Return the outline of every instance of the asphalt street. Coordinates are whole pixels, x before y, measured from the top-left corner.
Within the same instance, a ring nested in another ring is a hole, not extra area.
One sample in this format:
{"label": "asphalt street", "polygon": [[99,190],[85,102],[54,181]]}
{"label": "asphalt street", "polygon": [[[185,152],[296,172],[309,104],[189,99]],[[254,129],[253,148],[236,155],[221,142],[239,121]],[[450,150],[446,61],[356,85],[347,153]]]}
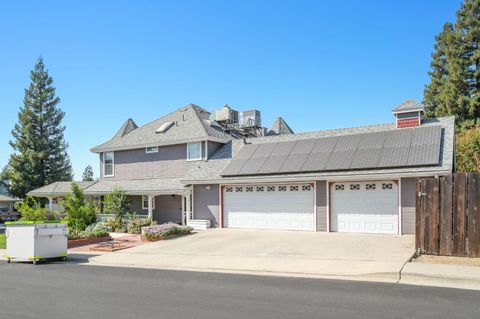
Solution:
{"label": "asphalt street", "polygon": [[46,318],[50,319],[85,318],[170,318],[203,318],[207,319],[250,318],[356,318],[450,318],[477,318],[480,313],[480,292],[476,291],[379,283],[331,280],[240,275],[141,269],[101,267],[81,265],[73,263],[47,263],[34,266],[30,264],[0,262],[0,318]]}

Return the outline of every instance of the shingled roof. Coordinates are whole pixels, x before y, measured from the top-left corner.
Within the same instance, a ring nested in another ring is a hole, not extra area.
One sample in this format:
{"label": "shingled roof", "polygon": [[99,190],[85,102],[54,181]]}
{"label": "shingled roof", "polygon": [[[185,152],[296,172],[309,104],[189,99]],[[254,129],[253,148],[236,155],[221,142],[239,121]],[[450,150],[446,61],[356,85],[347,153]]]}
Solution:
{"label": "shingled roof", "polygon": [[[168,145],[207,140],[223,143],[229,142],[233,137],[228,134],[224,133],[222,129],[213,125],[209,120],[210,113],[204,109],[194,104],[190,104],[140,127],[136,127],[136,124],[130,120],[123,124],[119,131],[108,141],[92,148],[91,151],[97,153],[106,151],[123,150],[153,146]],[[170,122],[174,124],[164,132],[159,133],[157,131],[161,125]]]}
{"label": "shingled roof", "polygon": [[282,117],[278,117],[273,124],[271,128],[267,133],[267,135],[277,135],[290,134],[294,134],[294,132],[285,121]]}
{"label": "shingled roof", "polygon": [[391,111],[395,114],[400,113],[412,112],[421,111],[423,112],[424,110],[424,106],[412,100],[407,100],[394,109]]}

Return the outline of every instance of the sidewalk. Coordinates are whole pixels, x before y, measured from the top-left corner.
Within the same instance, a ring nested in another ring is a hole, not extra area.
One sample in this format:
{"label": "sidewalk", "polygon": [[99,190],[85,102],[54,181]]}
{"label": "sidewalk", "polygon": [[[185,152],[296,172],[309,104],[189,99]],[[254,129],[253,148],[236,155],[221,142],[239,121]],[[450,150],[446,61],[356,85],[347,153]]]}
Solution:
{"label": "sidewalk", "polygon": [[406,264],[401,273],[401,278],[399,282],[403,284],[422,285],[457,288],[480,290],[480,260],[477,258],[467,258],[432,256],[422,256],[419,261],[413,261]]}

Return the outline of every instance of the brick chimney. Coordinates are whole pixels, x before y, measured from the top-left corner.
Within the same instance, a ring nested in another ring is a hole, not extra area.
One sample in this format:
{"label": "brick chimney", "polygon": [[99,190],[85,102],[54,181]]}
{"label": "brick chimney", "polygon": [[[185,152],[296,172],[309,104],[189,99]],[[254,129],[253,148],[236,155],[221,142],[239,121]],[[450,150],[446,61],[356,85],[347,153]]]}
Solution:
{"label": "brick chimney", "polygon": [[423,105],[417,103],[411,100],[407,100],[396,108],[391,111],[396,116],[396,128],[403,128],[421,126],[422,116],[425,111]]}

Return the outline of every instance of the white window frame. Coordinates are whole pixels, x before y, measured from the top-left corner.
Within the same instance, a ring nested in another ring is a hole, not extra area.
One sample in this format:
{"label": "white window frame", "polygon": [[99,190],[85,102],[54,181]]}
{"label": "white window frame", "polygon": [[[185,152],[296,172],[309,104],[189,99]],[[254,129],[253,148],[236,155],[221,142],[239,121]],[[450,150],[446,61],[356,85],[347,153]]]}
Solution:
{"label": "white window frame", "polygon": [[[103,176],[106,177],[113,177],[115,174],[115,152],[111,151],[112,152],[104,152],[103,155]],[[112,154],[112,174],[108,175],[105,174],[105,168],[106,164],[105,160],[106,154]]]}
{"label": "white window frame", "polygon": [[[149,198],[148,197],[150,196],[146,195],[142,195],[142,209],[147,210],[148,210],[148,202]],[[152,209],[155,209],[155,197],[153,197],[152,200]],[[147,204],[145,207],[145,203]]]}
{"label": "white window frame", "polygon": [[154,153],[158,153],[158,146],[149,146],[151,147],[146,147],[145,149],[145,153],[147,154]]}
{"label": "white window frame", "polygon": [[[197,161],[202,160],[202,142],[196,142],[192,143],[187,143],[187,161]],[[199,157],[197,158],[190,158],[190,154],[189,147],[191,145],[198,145],[199,147]]]}

